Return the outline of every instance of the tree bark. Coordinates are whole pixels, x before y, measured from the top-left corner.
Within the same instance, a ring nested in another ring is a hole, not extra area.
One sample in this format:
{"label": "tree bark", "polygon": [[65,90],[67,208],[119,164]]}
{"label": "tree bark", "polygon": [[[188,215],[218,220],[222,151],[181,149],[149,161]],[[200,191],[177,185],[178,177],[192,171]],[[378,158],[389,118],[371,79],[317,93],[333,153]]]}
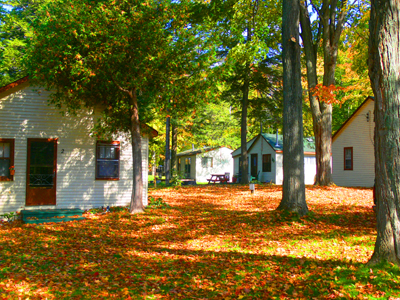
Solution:
{"label": "tree bark", "polygon": [[[249,82],[247,78],[245,78],[243,88],[242,103],[241,126],[241,162],[242,160],[241,172],[242,176],[241,177],[241,183],[245,184],[249,184],[248,167],[249,169],[248,162],[247,139],[247,120],[248,102],[249,86]],[[247,65],[246,68],[247,70]]]}
{"label": "tree bark", "polygon": [[172,122],[172,130],[171,149],[171,169],[173,174],[176,174],[177,172],[177,145],[178,131],[175,122]]}
{"label": "tree bark", "polygon": [[[322,34],[324,57],[324,70],[323,85],[327,87],[331,85],[335,85],[335,72],[337,61],[339,39],[342,32],[347,10],[343,9],[337,14],[337,1],[330,1],[324,0],[319,11],[320,20],[318,30],[314,39],[312,34],[311,25],[306,2],[301,5],[301,16],[302,38],[304,46],[304,51],[306,59],[308,87],[310,104],[312,115],[316,149],[316,162],[317,168],[315,184],[327,186],[333,184],[331,175],[332,131],[332,105],[318,100],[318,98],[312,91],[318,85],[317,72],[317,52],[320,41],[320,37]],[[343,8],[346,1],[343,1]]]}
{"label": "tree bark", "polygon": [[166,186],[169,186],[170,176],[170,118],[169,115],[166,119],[166,137],[165,164],[165,182]]}
{"label": "tree bark", "polygon": [[[249,72],[250,74],[250,64],[246,63],[244,74],[242,94],[242,103],[241,126],[241,157],[242,165],[240,170],[242,175],[240,183],[247,184],[249,183],[249,169],[248,160],[247,137],[247,120],[248,106],[248,102],[250,83]],[[252,37],[251,27],[248,24],[247,31],[247,42],[250,42]]]}
{"label": "tree bark", "polygon": [[155,177],[156,177],[156,162],[157,164],[156,159],[156,151],[153,151],[152,158],[152,176]]}
{"label": "tree bark", "polygon": [[283,0],[282,34],[283,58],[283,99],[284,103],[283,120],[283,170],[284,174],[282,200],[277,210],[284,210],[303,215],[307,214],[308,210],[305,198],[304,169],[303,130],[302,107],[301,69],[300,60],[299,27],[300,10],[299,1],[295,0]]}
{"label": "tree bark", "polygon": [[134,90],[128,92],[129,97],[130,101],[130,108],[131,138],[132,148],[133,170],[133,185],[131,201],[129,210],[132,214],[136,213],[143,212],[143,204],[142,200],[143,192],[142,167],[141,139],[138,105],[136,91]]}
{"label": "tree bark", "polygon": [[375,166],[377,213],[377,235],[374,252],[369,262],[371,264],[387,261],[400,265],[400,222],[399,218],[400,208],[399,198],[400,192],[400,77],[400,6],[398,1],[388,0],[372,0],[371,7],[369,52],[369,74],[375,99]]}

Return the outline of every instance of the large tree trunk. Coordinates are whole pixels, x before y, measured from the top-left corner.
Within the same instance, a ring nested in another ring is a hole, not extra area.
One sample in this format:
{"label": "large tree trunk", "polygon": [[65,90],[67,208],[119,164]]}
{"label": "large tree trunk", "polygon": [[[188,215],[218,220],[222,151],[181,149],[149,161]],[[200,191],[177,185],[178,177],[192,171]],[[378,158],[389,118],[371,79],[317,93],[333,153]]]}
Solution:
{"label": "large tree trunk", "polygon": [[136,213],[143,212],[143,204],[142,200],[143,192],[142,167],[141,137],[139,117],[137,98],[136,90],[129,92],[130,104],[131,137],[132,148],[133,170],[133,185],[131,201],[129,209],[130,213]]}
{"label": "large tree trunk", "polygon": [[400,194],[400,79],[400,6],[398,1],[388,0],[372,0],[371,7],[369,54],[369,74],[375,98],[375,166],[377,213],[377,235],[374,252],[370,262],[374,264],[384,260],[400,265],[400,222],[399,218],[400,208],[399,198]]}
{"label": "large tree trunk", "polygon": [[172,173],[175,174],[177,173],[177,144],[178,132],[177,127],[175,122],[172,122],[172,129],[171,150],[171,165]]}
{"label": "large tree trunk", "polygon": [[300,59],[299,30],[299,1],[295,0],[283,0],[283,7],[282,31],[283,61],[283,98],[284,102],[283,123],[283,168],[284,176],[282,200],[277,210],[284,210],[303,215],[307,214],[308,210],[305,198],[304,169],[303,133],[302,102],[301,72]]}
{"label": "large tree trunk", "polygon": [[[308,85],[310,104],[313,120],[313,125],[316,149],[316,164],[317,168],[316,179],[316,185],[332,185],[331,166],[332,140],[332,105],[324,102],[320,101],[313,91],[318,84],[317,75],[317,52],[320,41],[321,33],[323,39],[324,61],[324,74],[323,85],[327,87],[335,84],[335,78],[334,78],[338,52],[338,45],[340,36],[343,30],[343,26],[347,10],[343,9],[337,14],[337,6],[338,2],[325,0],[322,3],[322,7],[319,11],[320,21],[318,31],[312,31],[311,24],[307,8],[307,2],[302,2],[301,7],[301,16],[302,38],[304,46],[304,51],[306,59]],[[313,39],[313,32],[317,33]],[[341,6],[345,7],[345,3]]]}

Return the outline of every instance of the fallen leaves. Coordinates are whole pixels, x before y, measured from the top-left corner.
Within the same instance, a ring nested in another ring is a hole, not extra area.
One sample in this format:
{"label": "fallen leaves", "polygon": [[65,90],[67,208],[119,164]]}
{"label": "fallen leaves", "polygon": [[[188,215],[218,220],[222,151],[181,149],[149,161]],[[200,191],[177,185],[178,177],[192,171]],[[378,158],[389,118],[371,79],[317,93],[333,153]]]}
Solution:
{"label": "fallen leaves", "polygon": [[372,254],[375,238],[375,219],[372,209],[372,190],[364,189],[307,187],[307,200],[311,213],[303,218],[274,211],[281,199],[282,187],[270,186],[257,186],[255,195],[251,195],[248,186],[232,185],[213,185],[151,190],[150,194],[159,202],[142,214],[130,215],[123,210],[107,214],[87,215],[87,220],[76,222],[36,225],[26,225],[16,222],[0,227],[0,298],[18,299],[212,299],[327,299],[380,297],[399,296],[399,269],[394,266],[382,266],[377,270],[364,266]]}

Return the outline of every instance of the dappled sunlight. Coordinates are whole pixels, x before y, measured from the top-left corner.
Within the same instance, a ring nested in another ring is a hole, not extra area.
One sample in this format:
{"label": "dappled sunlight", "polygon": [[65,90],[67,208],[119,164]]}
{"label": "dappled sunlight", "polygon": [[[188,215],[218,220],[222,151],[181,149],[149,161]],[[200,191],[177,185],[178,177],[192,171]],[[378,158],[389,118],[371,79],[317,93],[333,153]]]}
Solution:
{"label": "dappled sunlight", "polygon": [[126,211],[109,213],[85,214],[87,220],[52,224],[26,225],[16,222],[0,226],[1,251],[0,268],[0,295],[5,293],[12,299],[24,298],[37,299],[126,299],[218,299],[259,298],[304,299],[350,298],[367,293],[376,296],[386,294],[381,289],[395,291],[400,282],[394,271],[363,277],[364,264],[372,254],[375,236],[375,227],[370,189],[330,188],[308,187],[307,200],[311,213],[302,218],[276,211],[280,201],[282,191],[280,186],[257,185],[255,195],[251,195],[248,186],[234,185],[214,185],[150,190],[150,195],[166,204],[164,209],[148,207],[143,214],[131,215]]}

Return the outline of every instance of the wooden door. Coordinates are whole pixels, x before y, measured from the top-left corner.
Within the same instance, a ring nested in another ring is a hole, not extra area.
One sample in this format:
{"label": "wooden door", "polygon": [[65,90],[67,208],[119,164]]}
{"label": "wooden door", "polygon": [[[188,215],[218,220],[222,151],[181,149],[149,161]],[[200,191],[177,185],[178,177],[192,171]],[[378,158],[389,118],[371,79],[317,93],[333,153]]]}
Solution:
{"label": "wooden door", "polygon": [[26,204],[27,206],[46,205],[56,205],[56,179],[57,157],[57,139],[28,139],[27,176],[27,187]]}
{"label": "wooden door", "polygon": [[251,154],[251,176],[253,177],[257,177],[258,167],[258,155],[256,154]]}

